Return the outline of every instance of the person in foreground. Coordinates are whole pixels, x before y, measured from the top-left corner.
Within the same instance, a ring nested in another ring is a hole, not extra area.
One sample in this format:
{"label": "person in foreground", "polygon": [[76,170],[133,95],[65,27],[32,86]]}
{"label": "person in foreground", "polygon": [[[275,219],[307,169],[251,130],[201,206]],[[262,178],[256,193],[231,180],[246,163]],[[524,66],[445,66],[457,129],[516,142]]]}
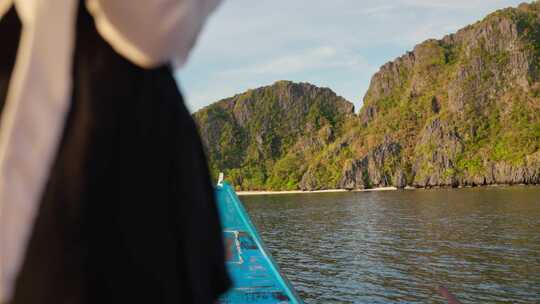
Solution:
{"label": "person in foreground", "polygon": [[206,161],[194,123],[185,107],[172,74],[174,68],[184,63],[207,17],[218,5],[219,0],[161,0],[145,1],[111,0],[0,0],[0,149],[0,303],[21,304],[44,303],[212,303],[229,287],[219,221]]}

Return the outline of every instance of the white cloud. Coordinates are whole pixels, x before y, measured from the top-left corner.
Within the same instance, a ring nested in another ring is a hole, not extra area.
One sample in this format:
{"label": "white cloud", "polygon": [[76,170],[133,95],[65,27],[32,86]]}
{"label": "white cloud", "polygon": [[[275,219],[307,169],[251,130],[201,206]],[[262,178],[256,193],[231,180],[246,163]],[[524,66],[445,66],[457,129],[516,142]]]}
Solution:
{"label": "white cloud", "polygon": [[423,8],[432,8],[455,9],[466,9],[486,7],[498,7],[503,6],[511,1],[497,0],[488,0],[490,1],[482,0],[424,0],[397,0],[403,4]]}
{"label": "white cloud", "polygon": [[360,13],[366,15],[373,15],[371,16],[377,15],[386,14],[399,7],[395,5],[383,5],[381,6],[376,6],[372,7],[364,8],[360,10]]}
{"label": "white cloud", "polygon": [[364,59],[357,55],[347,54],[342,51],[338,51],[335,47],[327,46],[320,47],[304,50],[304,51],[278,57],[267,62],[258,63],[235,69],[218,72],[221,77],[228,77],[234,75],[267,74],[276,75],[288,75],[294,73],[305,72],[318,69],[353,68],[364,67],[368,65]]}

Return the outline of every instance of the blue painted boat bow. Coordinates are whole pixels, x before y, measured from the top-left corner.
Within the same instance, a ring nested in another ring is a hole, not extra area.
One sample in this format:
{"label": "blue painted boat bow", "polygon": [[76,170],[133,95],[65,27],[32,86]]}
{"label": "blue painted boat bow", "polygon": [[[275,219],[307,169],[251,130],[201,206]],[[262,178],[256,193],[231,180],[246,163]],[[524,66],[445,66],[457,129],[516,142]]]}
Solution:
{"label": "blue painted boat bow", "polygon": [[223,229],[223,235],[226,243],[227,259],[227,268],[233,282],[233,287],[224,295],[220,298],[219,303],[285,303],[298,304],[303,303],[294,290],[292,286],[281,272],[265,246],[250,218],[231,185],[225,182],[220,182],[216,189],[218,208]]}

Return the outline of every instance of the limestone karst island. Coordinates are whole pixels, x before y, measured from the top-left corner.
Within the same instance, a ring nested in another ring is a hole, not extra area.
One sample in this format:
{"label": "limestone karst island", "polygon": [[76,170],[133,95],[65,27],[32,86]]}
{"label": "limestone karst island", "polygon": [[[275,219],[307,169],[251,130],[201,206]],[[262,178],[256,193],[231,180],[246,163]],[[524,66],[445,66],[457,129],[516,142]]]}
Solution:
{"label": "limestone karst island", "polygon": [[337,95],[329,88],[320,88],[310,84],[280,81],[221,100],[194,113],[207,151],[212,172],[222,172],[239,190],[291,190],[358,189],[392,186],[399,187],[449,187],[503,184],[539,184],[540,178],[540,4],[534,3],[496,11],[481,20],[439,40],[427,40],[415,46],[413,50],[383,65],[373,76],[361,108],[356,112],[352,103]]}

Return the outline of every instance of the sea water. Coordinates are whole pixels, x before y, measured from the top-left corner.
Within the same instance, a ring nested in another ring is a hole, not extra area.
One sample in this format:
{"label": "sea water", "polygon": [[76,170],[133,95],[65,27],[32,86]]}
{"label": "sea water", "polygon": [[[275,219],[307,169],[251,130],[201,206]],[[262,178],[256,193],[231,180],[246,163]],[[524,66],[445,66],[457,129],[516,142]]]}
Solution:
{"label": "sea water", "polygon": [[540,303],[540,187],[518,187],[460,189],[410,190],[383,192],[364,192],[247,196],[241,197],[267,246],[283,271],[307,303],[445,303],[437,292],[438,286],[446,286],[465,303]]}

